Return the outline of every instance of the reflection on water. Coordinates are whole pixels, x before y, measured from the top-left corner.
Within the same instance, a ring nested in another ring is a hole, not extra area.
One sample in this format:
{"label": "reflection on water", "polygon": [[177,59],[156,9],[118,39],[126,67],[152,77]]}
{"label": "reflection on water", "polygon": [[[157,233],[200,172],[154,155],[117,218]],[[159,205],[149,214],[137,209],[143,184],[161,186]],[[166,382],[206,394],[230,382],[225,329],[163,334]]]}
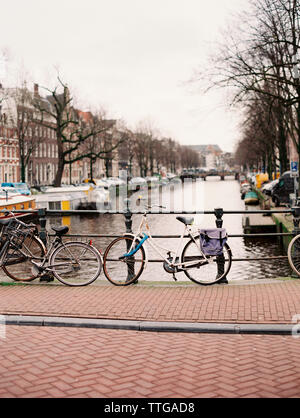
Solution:
{"label": "reflection on water", "polygon": [[[184,188],[178,187],[172,188],[171,193],[167,188],[160,192],[157,188],[151,195],[151,204],[155,203],[168,207],[164,211],[173,210],[178,211],[189,211],[200,210],[213,211],[216,207],[221,207],[226,211],[246,210],[244,204],[240,197],[239,182],[232,180],[220,181],[219,178],[210,178],[206,181],[185,184]],[[120,214],[101,214],[97,216],[73,216],[70,220],[70,233],[80,234],[121,235],[126,231],[124,215]],[[277,260],[271,261],[262,260],[258,261],[233,262],[228,280],[240,280],[263,279],[289,275],[290,271],[287,260]],[[233,258],[250,258],[286,255],[278,244],[276,238],[229,238],[229,244],[232,250]],[[153,235],[172,235],[181,233],[183,225],[176,220],[176,215],[162,213],[149,215],[149,223]],[[149,263],[140,280],[148,280],[173,281],[172,276],[165,272],[160,263]],[[243,214],[236,215],[223,215],[223,225],[227,230],[229,235],[243,234],[242,221]],[[195,215],[195,223],[201,227],[215,227],[215,215]],[[93,242],[103,253],[107,245],[111,242],[112,238],[101,237],[93,238]],[[174,239],[159,239],[158,244],[173,250],[177,249],[178,241]],[[146,196],[146,192],[138,192],[130,199],[133,209],[141,211],[139,196]],[[133,224],[132,228],[134,232],[139,224],[141,215],[136,214],[132,216]],[[158,255],[148,246],[148,253],[149,259],[157,259]],[[179,280],[188,280],[183,272],[176,275]],[[50,223],[61,221],[58,219],[51,219]]]}

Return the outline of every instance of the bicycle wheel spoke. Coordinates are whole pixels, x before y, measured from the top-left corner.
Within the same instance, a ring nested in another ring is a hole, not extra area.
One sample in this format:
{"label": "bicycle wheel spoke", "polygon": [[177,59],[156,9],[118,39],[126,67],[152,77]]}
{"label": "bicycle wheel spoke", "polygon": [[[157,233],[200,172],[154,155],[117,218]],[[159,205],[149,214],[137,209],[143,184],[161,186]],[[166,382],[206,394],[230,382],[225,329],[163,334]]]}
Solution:
{"label": "bicycle wheel spoke", "polygon": [[[215,256],[207,256],[206,258],[200,254],[199,246],[192,240],[186,245],[182,253],[182,262],[187,264],[183,264],[184,272],[188,278],[198,284],[207,285],[213,284],[219,281],[227,275],[231,266],[231,251],[227,244],[225,243],[223,255]],[[195,239],[197,243],[198,238]]]}
{"label": "bicycle wheel spoke", "polygon": [[100,254],[92,247],[90,245],[78,242],[67,242],[56,249],[50,257],[49,266],[56,278],[63,283],[72,286],[83,286],[91,283],[97,279],[101,272],[102,262]]}
{"label": "bicycle wheel spoke", "polygon": [[295,236],[292,240],[289,245],[288,250],[288,257],[289,263],[294,272],[299,276],[300,276],[300,236]]}
{"label": "bicycle wheel spoke", "polygon": [[20,250],[15,250],[10,249],[7,256],[7,260],[5,264],[2,268],[6,275],[16,281],[24,281],[24,282],[33,280],[38,277],[38,271],[33,270],[33,265],[31,261],[32,260],[42,259],[45,254],[45,250],[43,245],[37,237],[33,236],[28,236],[25,240]]}

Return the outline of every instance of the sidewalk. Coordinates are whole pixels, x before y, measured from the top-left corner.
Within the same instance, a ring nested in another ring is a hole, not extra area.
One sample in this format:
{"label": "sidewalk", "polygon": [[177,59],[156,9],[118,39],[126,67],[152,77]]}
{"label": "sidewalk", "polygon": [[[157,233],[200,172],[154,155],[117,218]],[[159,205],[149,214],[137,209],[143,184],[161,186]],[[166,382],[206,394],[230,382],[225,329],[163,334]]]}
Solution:
{"label": "sidewalk", "polygon": [[247,324],[291,324],[294,315],[300,314],[300,280],[272,281],[256,281],[252,284],[241,282],[236,284],[207,286],[191,285],[133,285],[126,287],[117,287],[108,284],[92,285],[84,287],[74,288],[62,285],[45,284],[5,285],[0,285],[0,314],[7,315],[39,316],[83,318],[108,320],[146,321],[161,322],[170,321],[190,323]]}
{"label": "sidewalk", "polygon": [[300,315],[300,280],[274,280],[204,287],[193,285],[138,285],[121,288],[102,283],[81,288],[71,288],[66,286],[49,284],[0,285],[0,312],[7,321],[4,339],[0,334],[0,398],[11,397],[55,398],[62,397],[90,397],[105,398],[107,404],[111,403],[110,398],[124,398],[123,404],[129,397],[134,404],[136,398],[166,398],[192,398],[222,398],[300,397],[300,339],[292,337],[291,330],[293,315]]}

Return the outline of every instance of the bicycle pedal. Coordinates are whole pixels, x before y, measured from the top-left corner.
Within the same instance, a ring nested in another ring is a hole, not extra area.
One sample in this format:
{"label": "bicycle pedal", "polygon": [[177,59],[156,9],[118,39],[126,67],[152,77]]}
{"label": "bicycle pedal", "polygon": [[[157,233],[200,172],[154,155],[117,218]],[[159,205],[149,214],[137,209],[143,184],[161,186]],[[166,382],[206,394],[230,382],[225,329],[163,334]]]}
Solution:
{"label": "bicycle pedal", "polygon": [[54,277],[49,275],[50,274],[45,274],[41,276],[39,281],[42,282],[50,282],[54,281]]}

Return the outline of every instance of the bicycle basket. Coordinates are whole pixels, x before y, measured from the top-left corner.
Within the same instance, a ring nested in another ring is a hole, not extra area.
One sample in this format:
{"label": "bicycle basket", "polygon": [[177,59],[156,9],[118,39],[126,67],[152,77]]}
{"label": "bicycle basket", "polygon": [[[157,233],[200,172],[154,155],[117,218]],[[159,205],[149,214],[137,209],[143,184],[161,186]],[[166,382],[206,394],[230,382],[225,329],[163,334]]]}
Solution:
{"label": "bicycle basket", "polygon": [[21,248],[26,238],[33,235],[35,230],[35,226],[31,225],[24,225],[17,220],[13,219],[6,225],[3,235],[6,239],[10,241],[10,247],[13,248],[17,248],[17,249]]}
{"label": "bicycle basket", "polygon": [[203,229],[199,230],[200,236],[200,247],[204,255],[209,256],[219,256],[223,255],[223,247],[226,242],[228,237],[226,229],[222,228],[215,228],[211,229]]}

